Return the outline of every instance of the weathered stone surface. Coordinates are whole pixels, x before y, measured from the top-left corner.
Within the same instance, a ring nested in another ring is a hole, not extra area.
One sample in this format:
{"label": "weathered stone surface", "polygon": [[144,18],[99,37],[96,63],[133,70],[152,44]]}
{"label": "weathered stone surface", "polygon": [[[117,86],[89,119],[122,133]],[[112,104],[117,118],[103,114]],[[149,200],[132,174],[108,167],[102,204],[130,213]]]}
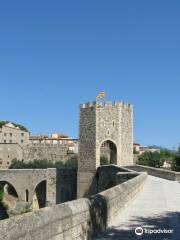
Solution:
{"label": "weathered stone surface", "polygon": [[89,199],[84,198],[62,204],[49,207],[30,213],[29,213],[6,220],[0,221],[0,239],[7,240],[53,240],[60,239],[64,240],[69,239],[73,240],[76,239],[92,239],[92,235],[100,230],[103,230],[111,224],[114,219],[119,213],[134,197],[141,189],[146,179],[147,175],[146,173],[141,173],[132,179],[126,182],[98,194]]}
{"label": "weathered stone surface", "polygon": [[116,155],[117,157],[113,159],[113,163],[119,166],[132,165],[133,163],[133,110],[131,105],[122,103],[122,102],[111,104],[113,103],[108,103],[102,104],[95,102],[91,103],[83,104],[80,107],[80,116],[79,139],[79,151],[78,174],[78,194],[77,192],[78,197],[82,197],[88,191],[88,187],[92,180],[92,176],[95,174],[96,170],[100,165],[100,151],[101,147],[104,142],[109,141],[115,146],[116,150]]}
{"label": "weathered stone surface", "polygon": [[136,171],[143,172],[141,171],[146,172],[150,175],[166,179],[170,180],[179,181],[180,181],[180,172],[177,172],[164,169],[151,167],[139,165],[135,165],[133,166],[128,166],[128,168]]}
{"label": "weathered stone surface", "polygon": [[0,181],[3,182],[5,181],[13,186],[17,193],[19,202],[20,201],[27,201],[26,197],[26,191],[28,191],[28,201],[31,205],[33,198],[33,196],[35,192],[35,190],[38,184],[44,181],[46,181],[47,193],[47,202],[54,204],[56,203],[56,169],[10,169],[8,170],[0,170]]}
{"label": "weathered stone surface", "polygon": [[22,214],[28,212],[32,211],[31,210],[30,208],[31,208],[30,204],[26,202],[20,201],[16,203],[15,207],[10,209],[8,207],[8,211],[7,211],[9,216],[12,216]]}
{"label": "weathered stone surface", "polygon": [[[0,187],[4,188],[3,185],[7,183],[11,185],[17,193],[17,201],[27,201],[31,206],[33,202],[32,208],[36,210],[38,206],[37,204],[39,199],[46,201],[46,205],[53,205],[57,203],[61,203],[72,200],[76,199],[77,193],[77,171],[72,169],[14,169],[7,170],[0,170]],[[36,193],[38,185],[43,183],[43,188],[41,187]]]}
{"label": "weathered stone surface", "polygon": [[46,159],[50,161],[55,162],[59,161],[66,162],[68,158],[69,158],[75,154],[69,154],[69,145],[67,144],[28,144],[22,148],[22,157],[26,163],[35,159],[41,160]]}
{"label": "weathered stone surface", "polygon": [[[112,223],[105,232],[97,236],[97,238],[92,238],[98,240],[136,240],[140,239],[143,240],[180,240],[180,190],[179,183],[176,181],[172,181],[149,175],[146,181],[142,190],[131,204],[125,209],[114,219]],[[149,230],[158,229],[171,229],[172,233],[168,234],[149,234],[145,233],[145,229]],[[137,236],[135,233],[135,227],[142,227],[144,230],[144,234],[141,236]]]}
{"label": "weathered stone surface", "polygon": [[[72,234],[72,230],[78,227],[82,227],[78,234],[79,236],[83,234],[83,230],[87,233],[89,226],[87,223],[90,221],[90,215],[82,214],[84,212],[89,212],[89,200],[85,199],[80,199],[75,201],[74,201],[54,206],[55,207],[48,207],[35,212],[26,214],[6,220],[0,222],[0,239],[12,240],[19,239],[44,240],[48,239],[50,240],[59,236],[58,240],[59,239],[71,239]],[[80,215],[82,217],[76,222],[74,221],[72,225],[72,217]],[[87,228],[87,230],[83,228]]]}

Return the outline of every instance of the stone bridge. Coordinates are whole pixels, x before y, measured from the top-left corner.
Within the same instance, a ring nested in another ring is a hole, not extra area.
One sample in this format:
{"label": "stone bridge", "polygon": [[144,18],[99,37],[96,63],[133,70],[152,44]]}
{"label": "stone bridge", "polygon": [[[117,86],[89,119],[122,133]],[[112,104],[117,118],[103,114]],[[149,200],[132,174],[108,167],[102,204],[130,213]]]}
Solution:
{"label": "stone bridge", "polygon": [[[155,239],[160,240],[180,240],[180,183],[177,181],[172,181],[158,177],[151,176],[149,175],[143,189],[133,202],[118,215],[113,221],[108,228],[103,234],[100,234],[96,237],[92,239],[97,240],[116,240],[120,239],[125,240],[136,240],[140,239],[145,240],[151,240]],[[139,227],[143,229],[142,235],[135,235],[135,229]],[[165,228],[166,232],[159,232],[164,230]],[[157,229],[159,231],[156,234]]]}
{"label": "stone bridge", "polygon": [[[179,221],[180,223],[180,183],[177,181],[172,181],[148,175],[146,173],[128,172],[124,172],[125,169],[121,168],[119,173],[116,166],[105,166],[98,170],[98,176],[108,175],[105,179],[111,178],[116,173],[116,183],[117,185],[105,190],[102,189],[101,181],[99,185],[101,192],[90,197],[79,199],[39,210],[34,212],[11,218],[6,220],[0,221],[0,239],[9,240],[25,239],[42,240],[68,239],[107,240],[113,239],[132,240],[138,239],[179,240],[180,236]],[[166,234],[162,233],[157,235],[145,231],[160,230],[165,230],[170,231]],[[144,232],[142,236],[135,235],[135,229],[142,226]],[[170,178],[166,171],[159,173],[165,177]],[[151,175],[153,172],[157,175],[158,170],[151,168]],[[99,231],[104,231],[102,234],[96,235]]]}
{"label": "stone bridge", "polygon": [[38,194],[38,190],[39,188],[40,195],[44,194],[46,198],[46,205],[52,205],[56,203],[56,169],[52,169],[48,168],[50,169],[18,169],[0,170],[0,184],[1,188],[9,186],[18,199],[18,200],[27,202],[32,203],[33,199],[33,195]]}

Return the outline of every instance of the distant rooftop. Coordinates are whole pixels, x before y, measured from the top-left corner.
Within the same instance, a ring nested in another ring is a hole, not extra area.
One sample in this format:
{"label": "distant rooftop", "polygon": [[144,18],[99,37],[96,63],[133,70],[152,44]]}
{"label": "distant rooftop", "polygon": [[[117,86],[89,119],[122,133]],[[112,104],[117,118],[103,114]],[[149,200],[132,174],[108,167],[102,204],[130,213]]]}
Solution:
{"label": "distant rooftop", "polygon": [[44,135],[32,135],[30,136],[30,140],[41,140],[39,139],[46,140],[44,139],[48,140],[52,140],[65,139],[71,139],[69,136],[61,133],[54,133],[52,134],[50,135],[52,136]]}
{"label": "distant rooftop", "polygon": [[23,125],[8,121],[0,121],[0,128],[2,128],[4,126],[11,128],[17,129],[21,129],[20,130],[28,132],[28,129],[25,127]]}

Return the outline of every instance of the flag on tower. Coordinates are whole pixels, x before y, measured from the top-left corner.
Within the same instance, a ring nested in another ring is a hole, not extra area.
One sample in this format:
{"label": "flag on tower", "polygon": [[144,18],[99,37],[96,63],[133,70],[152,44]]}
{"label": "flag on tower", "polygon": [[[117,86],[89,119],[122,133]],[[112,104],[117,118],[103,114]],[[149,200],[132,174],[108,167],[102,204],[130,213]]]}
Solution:
{"label": "flag on tower", "polygon": [[96,100],[97,100],[101,99],[105,97],[105,93],[106,92],[102,91],[97,95]]}

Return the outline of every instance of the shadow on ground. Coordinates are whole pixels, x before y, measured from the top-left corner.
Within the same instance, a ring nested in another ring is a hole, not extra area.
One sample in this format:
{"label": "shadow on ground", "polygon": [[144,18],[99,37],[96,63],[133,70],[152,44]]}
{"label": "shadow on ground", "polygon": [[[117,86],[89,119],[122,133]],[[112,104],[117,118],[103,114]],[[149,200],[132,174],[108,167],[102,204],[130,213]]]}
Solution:
{"label": "shadow on ground", "polygon": [[[125,240],[176,240],[180,240],[180,212],[165,212],[163,215],[159,216],[148,217],[148,218],[141,217],[133,219],[132,217],[128,223],[128,225],[124,226],[122,225],[109,228],[104,232],[100,234],[93,238],[93,240]],[[145,233],[146,228],[148,230],[162,229],[163,231],[164,229],[169,230],[173,230],[173,233]],[[144,231],[144,233],[140,236],[136,235],[135,232],[135,228],[137,227],[142,227]]]}

